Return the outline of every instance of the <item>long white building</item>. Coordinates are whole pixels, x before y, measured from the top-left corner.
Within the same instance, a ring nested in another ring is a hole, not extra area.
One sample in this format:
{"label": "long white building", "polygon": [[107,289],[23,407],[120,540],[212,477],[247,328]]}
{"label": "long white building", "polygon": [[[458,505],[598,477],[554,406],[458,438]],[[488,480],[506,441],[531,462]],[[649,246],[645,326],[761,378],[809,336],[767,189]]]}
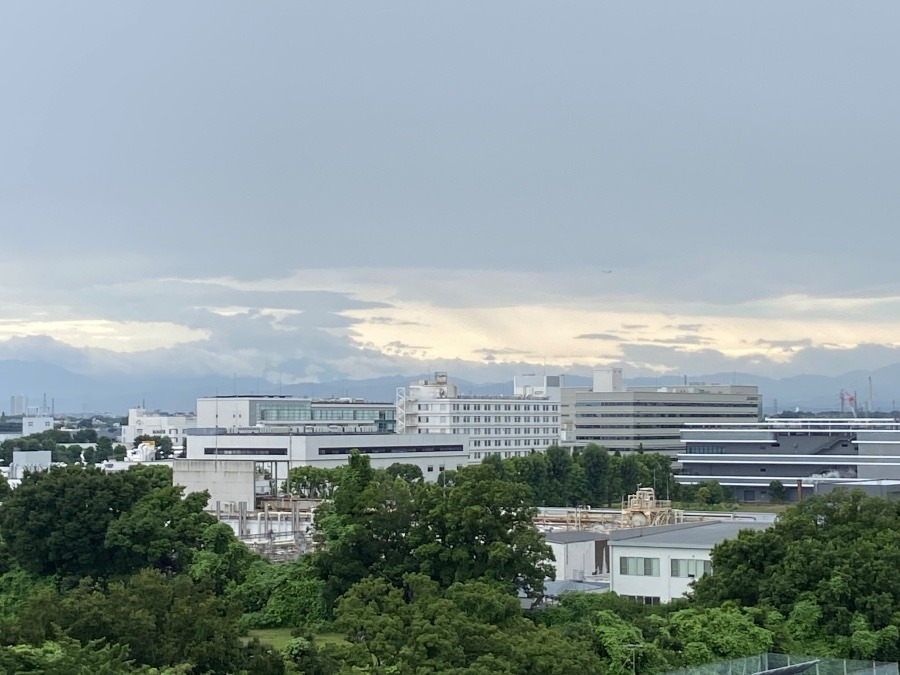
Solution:
{"label": "long white building", "polygon": [[390,433],[394,431],[395,409],[393,403],[381,403],[349,398],[321,400],[289,396],[259,395],[239,396],[226,396],[202,397],[197,400],[197,427],[202,428],[219,428],[233,431],[247,428],[292,429],[299,432],[320,433]]}
{"label": "long white building", "polygon": [[624,387],[621,368],[595,370],[592,388],[562,388],[561,405],[562,439],[567,446],[582,446],[593,442],[612,451],[628,452],[640,449],[675,454],[681,450],[681,429],[687,423],[719,423],[752,422],[758,421],[761,399],[756,386],[705,384],[659,387]]}
{"label": "long white building", "polygon": [[[176,483],[192,490],[209,490],[213,500],[253,502],[252,494],[274,496],[279,494],[291,468],[305,466],[333,468],[346,464],[351,453],[355,450],[368,456],[373,468],[386,468],[396,463],[414,465],[420,468],[426,481],[436,481],[442,472],[458,469],[468,464],[468,438],[463,436],[417,436],[386,433],[378,434],[352,433],[298,433],[289,429],[228,431],[220,429],[199,428],[189,433],[185,460],[175,461]],[[242,496],[239,500],[229,491],[232,480],[239,483]]]}
{"label": "long white building", "polygon": [[490,454],[496,454],[504,458],[525,455],[535,451],[544,451],[548,447],[559,442],[559,406],[562,376],[543,376],[527,375],[515,378],[513,396],[463,396],[459,394],[457,386],[448,380],[446,373],[437,372],[433,381],[423,380],[397,390],[396,405],[397,433],[406,435],[439,434],[468,438],[469,460],[477,463]]}

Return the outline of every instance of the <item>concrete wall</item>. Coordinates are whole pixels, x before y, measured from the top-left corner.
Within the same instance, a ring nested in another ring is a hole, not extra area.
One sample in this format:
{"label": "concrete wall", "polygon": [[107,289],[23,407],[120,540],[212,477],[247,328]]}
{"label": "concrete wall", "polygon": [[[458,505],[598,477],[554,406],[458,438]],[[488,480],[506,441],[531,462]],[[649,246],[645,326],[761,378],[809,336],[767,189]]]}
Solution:
{"label": "concrete wall", "polygon": [[568,580],[583,580],[585,575],[593,575],[596,569],[595,558],[596,543],[593,539],[588,541],[566,543],[548,542],[554,556],[555,575],[553,580],[557,581]]}
{"label": "concrete wall", "polygon": [[210,494],[209,508],[214,508],[217,501],[224,505],[230,502],[245,502],[251,510],[255,502],[255,465],[254,461],[234,460],[203,460],[186,459],[173,461],[173,484],[185,487],[185,494],[207,490]]}

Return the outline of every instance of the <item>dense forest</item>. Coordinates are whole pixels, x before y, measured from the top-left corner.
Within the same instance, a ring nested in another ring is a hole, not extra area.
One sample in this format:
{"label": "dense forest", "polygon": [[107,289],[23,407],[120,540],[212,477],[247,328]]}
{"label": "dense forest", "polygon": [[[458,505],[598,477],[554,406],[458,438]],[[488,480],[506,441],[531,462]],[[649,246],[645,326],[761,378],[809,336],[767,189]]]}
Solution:
{"label": "dense forest", "polygon": [[[896,660],[900,655],[900,505],[852,491],[816,497],[790,508],[770,531],[747,533],[714,549],[714,574],[698,580],[692,597],[662,606],[644,606],[610,594],[568,594],[556,605],[521,611],[518,594],[540,599],[551,553],[532,523],[536,503],[547,503],[564,480],[600,504],[618,499],[609,477],[614,457],[599,475],[590,452],[566,460],[555,451],[546,456],[547,477],[536,480],[527,472],[545,465],[538,461],[494,460],[443,475],[439,483],[425,483],[414,467],[397,465],[388,470],[374,470],[366,457],[355,453],[341,471],[294,470],[290,482],[294,490],[329,497],[317,510],[316,551],[288,564],[272,564],[249,551],[229,529],[204,512],[207,494],[183,495],[166,468],[137,467],[111,475],[77,464],[27,476],[13,492],[0,483],[0,670],[13,673],[157,673],[464,674],[638,673],[643,675],[766,651]],[[279,646],[253,638],[262,629],[280,629],[287,639]],[[653,480],[653,456],[637,460]],[[558,462],[569,467],[567,474],[548,468]],[[586,473],[583,486],[576,466]]]}

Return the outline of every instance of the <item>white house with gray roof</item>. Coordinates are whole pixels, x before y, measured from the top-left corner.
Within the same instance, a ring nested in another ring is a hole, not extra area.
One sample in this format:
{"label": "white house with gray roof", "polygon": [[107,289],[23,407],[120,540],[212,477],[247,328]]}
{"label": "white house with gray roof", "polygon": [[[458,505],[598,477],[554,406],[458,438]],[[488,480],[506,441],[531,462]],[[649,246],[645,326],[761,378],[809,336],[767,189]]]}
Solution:
{"label": "white house with gray roof", "polygon": [[687,594],[694,580],[711,571],[711,551],[714,546],[726,540],[736,538],[742,529],[764,530],[772,524],[747,521],[702,521],[674,525],[616,530],[610,533],[609,542],[611,560],[610,589],[617,594],[630,597],[646,604],[664,603]]}

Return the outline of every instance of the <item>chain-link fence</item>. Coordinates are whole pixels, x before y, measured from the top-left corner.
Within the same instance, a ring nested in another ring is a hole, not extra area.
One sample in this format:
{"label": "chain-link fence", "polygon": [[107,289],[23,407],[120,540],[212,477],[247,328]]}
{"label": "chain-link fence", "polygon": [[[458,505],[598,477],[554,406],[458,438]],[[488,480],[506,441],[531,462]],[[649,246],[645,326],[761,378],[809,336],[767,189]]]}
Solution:
{"label": "chain-link fence", "polygon": [[669,672],[664,675],[754,675],[763,671],[792,666],[804,663],[814,662],[803,675],[900,675],[897,663],[881,662],[768,653]]}

